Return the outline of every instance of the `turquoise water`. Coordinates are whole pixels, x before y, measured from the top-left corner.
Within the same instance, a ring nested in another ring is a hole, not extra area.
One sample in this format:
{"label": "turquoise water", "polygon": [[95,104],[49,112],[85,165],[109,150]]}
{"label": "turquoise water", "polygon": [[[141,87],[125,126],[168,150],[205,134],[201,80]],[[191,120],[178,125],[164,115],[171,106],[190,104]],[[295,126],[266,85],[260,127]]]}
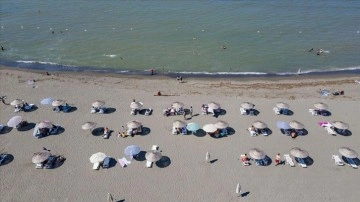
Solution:
{"label": "turquoise water", "polygon": [[[131,71],[140,72],[153,68],[164,72],[245,74],[250,73],[281,73],[297,72],[300,67],[302,72],[313,71],[327,71],[349,69],[360,70],[360,1],[340,1],[336,0],[322,1],[182,1],[178,0],[168,1],[128,1],[110,0],[106,1],[84,0],[65,1],[21,0],[0,0],[0,43],[6,50],[1,52],[1,63],[22,66],[35,67],[39,65],[66,70],[88,68],[96,70],[109,69],[126,72]],[[308,50],[322,48],[325,52],[319,56]]]}

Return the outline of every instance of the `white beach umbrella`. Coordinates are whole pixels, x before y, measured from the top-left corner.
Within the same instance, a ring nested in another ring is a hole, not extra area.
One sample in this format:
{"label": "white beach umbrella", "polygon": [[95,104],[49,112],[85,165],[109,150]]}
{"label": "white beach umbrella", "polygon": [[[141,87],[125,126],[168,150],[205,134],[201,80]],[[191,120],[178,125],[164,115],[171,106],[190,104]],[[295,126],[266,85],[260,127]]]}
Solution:
{"label": "white beach umbrella", "polygon": [[103,162],[106,157],[106,154],[101,152],[99,152],[94,154],[89,158],[89,159],[91,163],[99,163]]}
{"label": "white beach umbrella", "polygon": [[188,132],[189,131],[195,132],[201,128],[199,124],[192,122],[190,123],[188,123],[186,129],[187,127]]}
{"label": "white beach umbrella", "polygon": [[208,105],[209,111],[213,110],[217,110],[222,108],[221,107],[220,104],[219,104],[215,102],[210,102]]}
{"label": "white beach umbrella", "polygon": [[303,129],[304,127],[304,126],[301,122],[295,121],[290,121],[289,123],[290,127],[292,127],[294,129]]}
{"label": "white beach umbrella", "polygon": [[129,156],[133,156],[139,154],[141,150],[142,149],[138,146],[134,145],[129,145],[131,146],[127,146],[124,151],[124,154]]}
{"label": "white beach umbrella", "polygon": [[242,104],[241,102],[241,107],[245,109],[250,109],[254,108],[255,105],[253,103],[247,102],[243,102]]}
{"label": "white beach umbrella", "polygon": [[290,106],[286,103],[282,102],[278,102],[277,104],[276,102],[276,107],[280,108],[281,109],[288,109],[289,107]]}
{"label": "white beach umbrella", "polygon": [[24,100],[18,99],[14,99],[16,100],[13,100],[10,104],[14,106],[19,105],[24,103]]}
{"label": "white beach umbrella", "polygon": [[172,104],[171,106],[176,109],[179,109],[184,107],[184,104],[180,102],[177,101],[173,103]]}
{"label": "white beach umbrella", "polygon": [[339,153],[344,156],[348,158],[356,158],[358,155],[358,153],[354,150],[350,148],[346,147],[342,147],[340,148],[339,149]]}
{"label": "white beach umbrella", "polygon": [[267,128],[267,124],[261,121],[255,121],[253,124],[254,127],[260,129],[262,129]]}
{"label": "white beach umbrella", "polygon": [[178,128],[182,128],[186,126],[188,124],[186,122],[179,120],[177,120],[173,122],[173,127]]}
{"label": "white beach umbrella", "polygon": [[224,129],[230,126],[229,125],[227,122],[220,120],[216,122],[215,122],[214,126],[219,129]]}
{"label": "white beach umbrella", "polygon": [[130,121],[127,123],[127,127],[131,129],[135,129],[140,127],[142,124],[140,121],[132,120],[134,121]]}
{"label": "white beach umbrella", "polygon": [[259,149],[255,148],[251,148],[253,149],[250,149],[249,154],[251,158],[256,159],[264,159],[266,155],[264,152]]}
{"label": "white beach umbrella", "polygon": [[13,117],[8,121],[7,126],[10,127],[14,128],[20,123],[24,120],[23,119],[21,116],[15,116]]}
{"label": "white beach umbrella", "polygon": [[51,155],[51,153],[49,151],[45,150],[35,153],[34,154],[32,158],[32,162],[36,164],[41,163],[42,163],[48,159]]}
{"label": "white beach umbrella", "polygon": [[205,125],[204,125],[202,129],[206,132],[209,133],[213,133],[218,130],[215,126],[214,124],[207,124]]}
{"label": "white beach umbrella", "polygon": [[50,121],[44,120],[46,121],[42,121],[38,124],[38,128],[52,128],[53,126],[52,122]]}
{"label": "white beach umbrella", "polygon": [[240,182],[239,184],[238,182],[236,189],[236,193],[239,194],[240,194],[241,190]]}
{"label": "white beach umbrella", "polygon": [[316,103],[315,102],[314,107],[321,110],[324,110],[328,108],[328,105],[324,103],[320,102]]}
{"label": "white beach umbrella", "polygon": [[301,158],[305,158],[309,156],[309,153],[305,150],[302,149],[298,147],[295,147],[290,150],[290,154],[294,156],[294,157]]}
{"label": "white beach umbrella", "polygon": [[89,130],[93,129],[96,125],[96,123],[94,122],[87,122],[83,124],[82,127],[83,130]]}
{"label": "white beach umbrella", "polygon": [[149,162],[154,162],[159,161],[162,157],[162,155],[160,151],[154,150],[149,150],[145,155],[146,160],[151,161]]}
{"label": "white beach umbrella", "polygon": [[348,124],[341,121],[334,121],[332,124],[333,126],[339,129],[345,130],[349,128],[349,125]]}
{"label": "white beach umbrella", "polygon": [[206,157],[205,158],[206,162],[209,162],[210,160],[210,156],[209,152],[206,152]]}
{"label": "white beach umbrella", "polygon": [[54,100],[53,98],[45,98],[43,99],[39,102],[43,105],[51,105]]}
{"label": "white beach umbrella", "polygon": [[136,109],[140,110],[143,106],[143,103],[141,102],[131,102],[130,107],[132,109]]}
{"label": "white beach umbrella", "polygon": [[93,107],[97,108],[101,107],[106,103],[103,101],[98,100],[92,103],[92,105]]}
{"label": "white beach umbrella", "polygon": [[62,105],[66,102],[63,100],[55,100],[52,102],[52,106],[53,106],[57,107]]}

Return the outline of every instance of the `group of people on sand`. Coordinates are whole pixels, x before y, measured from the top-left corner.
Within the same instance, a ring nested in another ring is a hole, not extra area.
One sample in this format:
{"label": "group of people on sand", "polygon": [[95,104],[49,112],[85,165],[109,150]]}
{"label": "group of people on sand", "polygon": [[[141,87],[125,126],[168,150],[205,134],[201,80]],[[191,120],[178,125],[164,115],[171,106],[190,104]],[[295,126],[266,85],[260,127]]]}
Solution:
{"label": "group of people on sand", "polygon": [[[275,157],[275,166],[282,165],[280,164],[285,164],[285,161],[282,160],[279,152]],[[240,159],[244,164],[249,165],[250,165],[250,160],[252,159],[248,157],[246,153],[243,155],[241,155]],[[260,160],[257,160],[257,165],[266,165],[268,164],[263,164],[259,163],[262,160],[258,161]]]}

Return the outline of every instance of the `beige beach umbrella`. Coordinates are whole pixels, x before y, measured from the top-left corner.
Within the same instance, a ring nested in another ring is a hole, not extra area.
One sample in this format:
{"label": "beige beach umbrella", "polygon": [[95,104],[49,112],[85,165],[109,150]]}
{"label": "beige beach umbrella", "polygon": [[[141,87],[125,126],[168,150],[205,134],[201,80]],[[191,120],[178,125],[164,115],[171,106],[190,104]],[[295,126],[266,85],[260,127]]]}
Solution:
{"label": "beige beach umbrella", "polygon": [[348,158],[356,158],[358,155],[358,153],[354,150],[350,148],[346,147],[342,147],[340,148],[339,149],[339,153],[344,156]]}
{"label": "beige beach umbrella", "polygon": [[261,121],[255,121],[253,124],[254,127],[260,129],[262,129],[267,128],[267,124]]}
{"label": "beige beach umbrella", "polygon": [[184,104],[180,102],[177,101],[173,103],[172,104],[171,106],[176,109],[179,109],[184,107]]}
{"label": "beige beach umbrella", "polygon": [[240,183],[238,183],[236,189],[236,193],[239,194],[241,193],[241,188]]}
{"label": "beige beach umbrella", "polygon": [[162,157],[162,155],[160,151],[154,150],[149,150],[145,155],[146,160],[151,162],[155,162],[160,160]]}
{"label": "beige beach umbrella", "polygon": [[219,129],[225,129],[230,126],[229,125],[227,122],[220,120],[216,122],[215,122],[214,126]]}
{"label": "beige beach umbrella", "polygon": [[241,102],[241,107],[245,109],[250,109],[254,108],[255,105],[249,102],[243,102],[242,104]]}
{"label": "beige beach umbrella", "polygon": [[14,100],[10,103],[12,106],[20,105],[24,103],[24,100],[18,99],[16,99]]}
{"label": "beige beach umbrella", "polygon": [[33,157],[32,158],[32,162],[36,164],[42,163],[48,159],[51,155],[51,153],[49,151],[45,150],[42,151],[34,153]]}
{"label": "beige beach umbrella", "polygon": [[143,104],[142,102],[131,102],[130,107],[132,109],[138,109],[138,110],[142,108]]}
{"label": "beige beach umbrella", "polygon": [[106,103],[103,101],[98,100],[92,103],[92,105],[93,107],[97,108],[101,107]]}
{"label": "beige beach umbrella", "polygon": [[305,158],[309,156],[309,153],[305,150],[302,149],[298,147],[295,147],[290,150],[290,154],[294,156],[294,157],[301,158]]}
{"label": "beige beach umbrella", "polygon": [[217,131],[218,130],[215,126],[214,124],[208,124],[204,125],[202,129],[206,132],[209,133],[213,133]]}
{"label": "beige beach umbrella", "polygon": [[13,117],[8,121],[7,126],[10,127],[14,128],[23,121],[23,118],[20,116],[15,116]]}
{"label": "beige beach umbrella", "polygon": [[173,122],[173,127],[178,128],[182,128],[186,126],[188,124],[186,122],[179,120],[177,120]]}
{"label": "beige beach umbrella", "polygon": [[221,108],[220,104],[219,104],[215,102],[210,102],[208,105],[209,110],[211,111],[211,109],[216,110],[221,109]]}
{"label": "beige beach umbrella", "polygon": [[46,121],[42,121],[38,124],[38,128],[52,128],[53,126],[52,122],[50,121],[44,120]]}
{"label": "beige beach umbrella", "polygon": [[99,163],[103,162],[106,157],[106,154],[101,152],[99,152],[94,154],[89,158],[89,159],[91,163]]}
{"label": "beige beach umbrella", "polygon": [[142,124],[140,121],[132,120],[134,121],[129,121],[127,124],[127,128],[131,129],[135,129],[140,127]]}
{"label": "beige beach umbrella", "polygon": [[52,106],[53,106],[57,107],[62,105],[66,102],[63,100],[55,100],[52,102]]}
{"label": "beige beach umbrella", "polygon": [[82,129],[85,130],[89,130],[93,129],[96,125],[96,123],[94,122],[86,122],[86,123],[82,125]]}
{"label": "beige beach umbrella", "polygon": [[278,102],[277,104],[276,102],[276,107],[280,108],[281,109],[288,109],[291,107],[286,103],[282,102]]}
{"label": "beige beach umbrella", "polygon": [[249,154],[251,158],[256,159],[264,159],[266,155],[262,150],[256,148],[252,148],[251,150],[250,148]]}
{"label": "beige beach umbrella", "polygon": [[316,103],[314,105],[315,108],[322,110],[328,109],[328,105],[324,103],[320,102]]}
{"label": "beige beach umbrella", "polygon": [[332,124],[333,126],[339,129],[345,130],[349,128],[349,125],[348,124],[341,121],[334,121]]}
{"label": "beige beach umbrella", "polygon": [[301,122],[295,121],[294,120],[289,122],[290,127],[292,127],[294,129],[303,129],[304,127],[304,126]]}

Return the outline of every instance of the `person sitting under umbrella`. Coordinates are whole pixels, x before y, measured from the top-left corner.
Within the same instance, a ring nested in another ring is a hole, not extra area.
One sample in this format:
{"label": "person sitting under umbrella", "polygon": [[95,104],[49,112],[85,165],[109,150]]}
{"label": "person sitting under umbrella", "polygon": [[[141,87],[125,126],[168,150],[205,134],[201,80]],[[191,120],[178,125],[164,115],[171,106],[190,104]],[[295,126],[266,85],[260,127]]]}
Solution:
{"label": "person sitting under umbrella", "polygon": [[241,161],[244,163],[249,163],[250,159],[250,157],[249,159],[246,153],[245,154],[241,156]]}

